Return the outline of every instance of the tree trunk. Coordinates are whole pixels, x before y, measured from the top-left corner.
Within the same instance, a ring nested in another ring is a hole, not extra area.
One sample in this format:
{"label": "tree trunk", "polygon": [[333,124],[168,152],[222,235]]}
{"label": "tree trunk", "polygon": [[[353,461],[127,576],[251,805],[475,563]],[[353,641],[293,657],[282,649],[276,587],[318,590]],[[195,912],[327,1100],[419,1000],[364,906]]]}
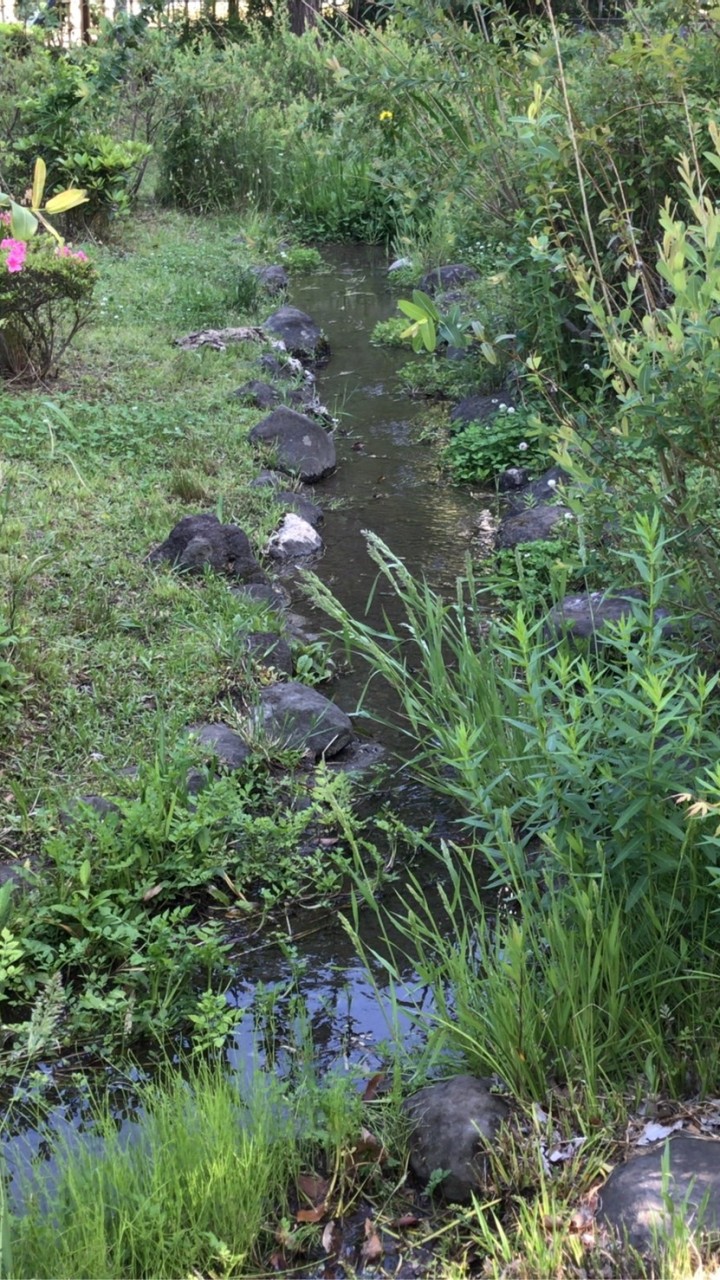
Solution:
{"label": "tree trunk", "polygon": [[292,32],[297,35],[301,35],[316,25],[320,8],[321,0],[289,0],[289,6],[290,24]]}

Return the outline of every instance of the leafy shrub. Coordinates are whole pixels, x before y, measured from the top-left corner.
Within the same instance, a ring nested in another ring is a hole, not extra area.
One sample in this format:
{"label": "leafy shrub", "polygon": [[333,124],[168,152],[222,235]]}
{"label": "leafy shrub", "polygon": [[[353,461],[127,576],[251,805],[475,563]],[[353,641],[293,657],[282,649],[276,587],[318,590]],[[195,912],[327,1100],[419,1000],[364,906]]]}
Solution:
{"label": "leafy shrub", "polygon": [[46,377],[90,315],[97,271],[82,252],[75,253],[63,245],[57,245],[47,234],[31,238],[20,261],[16,259],[11,269],[13,250],[8,246],[20,243],[10,237],[2,242],[6,253],[0,252],[0,372],[14,377],[37,379]]}
{"label": "leafy shrub", "polygon": [[79,144],[57,160],[57,170],[62,179],[71,185],[82,187],[87,193],[88,201],[82,208],[81,217],[82,222],[107,221],[114,217],[128,214],[130,207],[130,185],[138,169],[151,153],[151,146],[139,141],[118,141],[107,135],[90,133],[81,138]]}
{"label": "leafy shrub", "polygon": [[468,424],[450,442],[443,452],[443,460],[456,481],[466,483],[487,483],[508,467],[525,466],[532,472],[540,469],[547,461],[542,424],[536,413],[521,408],[515,409],[501,405],[496,414],[483,421]]}

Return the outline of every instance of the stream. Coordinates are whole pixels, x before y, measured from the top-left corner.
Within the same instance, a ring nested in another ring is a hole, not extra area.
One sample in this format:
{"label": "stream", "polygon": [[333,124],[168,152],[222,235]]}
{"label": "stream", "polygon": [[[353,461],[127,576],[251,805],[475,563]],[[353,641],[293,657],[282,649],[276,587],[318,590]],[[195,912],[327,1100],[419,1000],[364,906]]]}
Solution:
{"label": "stream", "polygon": [[[403,394],[397,372],[412,355],[403,350],[374,347],[369,340],[376,322],[394,314],[397,294],[388,283],[386,254],[375,246],[323,246],[324,270],[294,278],[288,302],[311,315],[327,334],[333,355],[318,377],[318,396],[337,417],[338,471],[316,488],[315,497],[325,510],[324,554],[315,570],[353,615],[381,624],[384,610],[396,625],[402,620],[393,596],[376,589],[377,571],[364,546],[362,530],[373,530],[404,560],[413,574],[454,595],[478,509],[477,499],[443,481],[435,448],[420,441],[425,405]],[[227,1054],[229,1065],[241,1075],[257,1065],[273,1065],[278,1071],[291,1071],[300,1043],[310,1033],[318,1069],[377,1071],[384,1061],[383,1044],[391,1035],[393,1018],[404,1038],[418,1037],[417,1016],[426,1007],[427,995],[410,969],[392,1001],[387,997],[388,977],[379,959],[368,973],[359,959],[337,913],[295,910],[288,913],[287,923],[294,940],[290,950],[241,940],[237,957],[237,980],[227,996],[240,1015]],[[402,735],[371,725],[372,735],[395,755],[388,782],[372,794],[374,808],[390,803],[415,828],[435,824],[438,833],[449,832],[450,818],[431,795],[404,777],[397,761]],[[56,1102],[46,1123],[71,1141],[83,1140],[89,1112],[83,1095],[62,1086],[62,1072],[39,1067],[52,1081]],[[45,1147],[30,1108],[21,1105],[13,1114],[13,1134],[4,1136],[5,1157],[10,1175]],[[340,674],[328,693],[348,712],[356,711],[368,674],[361,668]],[[132,1080],[107,1071],[105,1084],[120,1123],[132,1113]],[[320,633],[328,621],[312,611],[291,578],[287,581],[294,607]],[[376,922],[368,918],[363,923],[363,942],[370,952],[384,950]],[[415,868],[432,894],[434,867]],[[367,699],[378,711],[388,699],[379,687]]]}

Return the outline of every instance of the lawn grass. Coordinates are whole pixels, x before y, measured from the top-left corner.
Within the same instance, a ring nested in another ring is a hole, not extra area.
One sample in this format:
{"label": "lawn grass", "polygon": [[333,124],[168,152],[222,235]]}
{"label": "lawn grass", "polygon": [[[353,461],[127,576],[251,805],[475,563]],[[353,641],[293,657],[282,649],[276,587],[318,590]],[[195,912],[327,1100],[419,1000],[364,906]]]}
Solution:
{"label": "lawn grass", "polygon": [[256,344],[190,353],[173,347],[173,339],[199,327],[233,325],[249,318],[232,302],[233,282],[252,249],[231,245],[234,219],[196,219],[165,213],[139,218],[124,230],[123,246],[88,247],[99,269],[96,317],[69,354],[56,382],[42,390],[0,390],[0,451],[5,518],[0,518],[0,549],[11,630],[18,635],[17,661],[24,684],[21,712],[10,740],[0,745],[0,760],[13,798],[0,825],[5,852],[22,853],[23,815],[56,807],[77,792],[102,789],[105,776],[153,755],[160,721],[170,742],[193,720],[217,716],[217,704],[238,674],[236,632],[262,620],[264,610],[238,601],[218,579],[179,578],[147,567],[143,559],[183,515],[206,509],[243,526],[258,551],[277,517],[263,490],[248,487],[257,469],[245,436],[258,415],[231,395],[248,376],[260,352]]}

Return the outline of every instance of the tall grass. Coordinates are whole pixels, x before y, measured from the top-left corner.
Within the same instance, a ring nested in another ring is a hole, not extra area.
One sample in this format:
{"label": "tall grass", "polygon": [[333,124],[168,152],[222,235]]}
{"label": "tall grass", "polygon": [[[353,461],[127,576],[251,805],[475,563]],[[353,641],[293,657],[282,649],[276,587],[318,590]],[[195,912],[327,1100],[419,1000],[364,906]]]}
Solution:
{"label": "tall grass", "polygon": [[[627,569],[644,587],[646,600],[588,650],[549,640],[524,610],[480,637],[477,593],[472,577],[458,587],[458,600],[449,606],[411,576],[375,537],[368,548],[405,609],[407,625],[381,633],[352,619],[316,580],[309,585],[314,599],[340,624],[348,647],[367,660],[398,697],[414,747],[407,766],[437,791],[458,800],[478,838],[472,854],[448,845],[443,854],[444,910],[429,906],[420,883],[411,880],[393,920],[378,919],[384,931],[397,930],[405,942],[395,946],[397,980],[408,960],[434,992],[433,1035],[440,1044],[460,1050],[474,1069],[495,1071],[520,1098],[538,1098],[554,1081],[597,1097],[611,1085],[683,1091],[715,1087],[720,1071],[717,995],[720,968],[714,804],[691,819],[678,802],[678,791],[693,790],[716,800],[719,780],[710,768],[720,755],[715,698],[717,680],[669,638],[658,606],[672,594],[667,541],[657,516],[637,518]],[[488,880],[500,894],[496,909],[488,908]],[[360,890],[372,910],[375,898],[360,876]]]}
{"label": "tall grass", "polygon": [[121,1132],[102,1105],[96,1121],[103,1146],[57,1142],[52,1163],[36,1167],[20,1189],[25,1211],[12,1222],[13,1274],[19,1277],[157,1277],[241,1273],[260,1263],[270,1221],[284,1210],[291,1177],[300,1162],[293,1115],[282,1105],[278,1090],[266,1080],[243,1100],[235,1084],[218,1072],[203,1070],[188,1082],[176,1073],[140,1091],[145,1114],[133,1135]]}

